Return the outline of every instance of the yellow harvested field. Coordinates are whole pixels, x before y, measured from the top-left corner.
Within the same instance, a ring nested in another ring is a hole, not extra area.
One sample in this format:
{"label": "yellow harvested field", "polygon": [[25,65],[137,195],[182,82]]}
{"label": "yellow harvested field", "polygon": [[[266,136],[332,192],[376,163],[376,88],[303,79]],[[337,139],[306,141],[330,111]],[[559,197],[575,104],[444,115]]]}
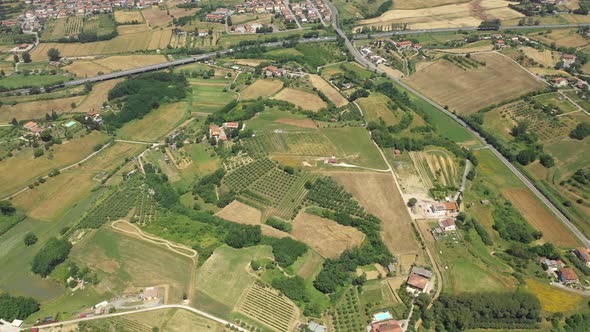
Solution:
{"label": "yellow harvested field", "polygon": [[92,90],[81,103],[80,102],[74,111],[77,112],[87,112],[92,110],[99,111],[102,107],[103,102],[107,100],[108,96],[108,92],[118,83],[122,81],[122,79],[116,79],[94,84]]}
{"label": "yellow harvested field", "polygon": [[532,195],[526,188],[514,189],[505,190],[503,194],[515,207],[523,216],[527,221],[531,225],[536,229],[543,232],[543,240],[550,242],[558,246],[569,247],[573,247],[580,244],[570,231],[550,212],[536,199]]}
{"label": "yellow harvested field", "polygon": [[99,143],[104,143],[108,140],[108,136],[99,132],[94,132],[78,139],[67,141],[60,145],[54,145],[52,153],[53,157],[49,159],[49,152],[38,158],[33,158],[33,150],[29,149],[13,157],[5,159],[0,162],[0,197],[3,197],[34,182],[40,176],[45,176],[52,170],[61,168],[75,163],[90,155],[93,151],[94,146]]}
{"label": "yellow harvested field", "polygon": [[188,9],[178,8],[171,5],[167,10],[163,10],[156,6],[153,6],[142,11],[144,17],[151,28],[158,27],[165,27],[168,23],[172,22],[173,18],[176,17],[188,16],[193,14],[200,9],[196,8]]}
{"label": "yellow harvested field", "polygon": [[454,111],[460,114],[472,114],[485,107],[520,96],[545,86],[541,81],[508,58],[495,52],[479,53],[472,55],[472,59],[485,62],[485,66],[480,66],[475,69],[464,69],[444,59],[437,60],[408,78],[404,79],[406,83],[440,104],[448,107],[450,111]]}
{"label": "yellow harvested field", "polygon": [[0,123],[9,123],[14,117],[18,120],[33,119],[43,119],[46,113],[50,113],[54,110],[59,114],[69,112],[71,111],[71,103],[79,104],[86,96],[76,96],[72,97],[64,98],[40,101],[36,101],[24,103],[20,103],[15,105],[4,105],[0,106]]}
{"label": "yellow harvested field", "polygon": [[459,3],[466,3],[472,0],[413,0],[411,1],[393,1],[393,9],[417,9],[422,8],[435,7]]}
{"label": "yellow harvested field", "polygon": [[350,102],[335,88],[326,81],[321,77],[311,73],[308,77],[313,86],[326,95],[337,107],[341,107],[346,105]]}
{"label": "yellow harvested field", "polygon": [[531,38],[542,42],[548,44],[555,43],[557,47],[563,46],[564,47],[579,47],[584,46],[589,44],[589,41],[579,34],[576,29],[556,29],[548,33],[538,33],[538,32],[527,35]]}
{"label": "yellow harvested field", "polygon": [[216,216],[231,221],[243,224],[254,225],[261,225],[262,235],[280,238],[290,236],[288,233],[276,229],[268,225],[262,223],[262,213],[257,209],[238,201],[233,201],[233,202],[223,208],[223,209],[216,213]]}
{"label": "yellow harvested field", "polygon": [[400,79],[404,77],[404,73],[399,70],[383,64],[379,64],[378,67],[379,68],[385,72],[387,74],[398,79]]}
{"label": "yellow harvested field", "polygon": [[69,65],[63,68],[79,77],[94,76],[99,72],[108,73],[119,70],[124,70],[155,64],[166,62],[165,56],[161,55],[122,55],[120,56],[112,56],[90,61],[86,60],[76,61]]}
{"label": "yellow harvested field", "polygon": [[255,67],[264,62],[265,62],[269,60],[259,59],[237,59],[233,61],[237,64],[240,65]]}
{"label": "yellow harvested field", "polygon": [[315,94],[292,88],[285,88],[271,98],[274,99],[281,100],[289,102],[305,110],[318,111],[322,108],[327,107],[326,103],[318,96]]}
{"label": "yellow harvested field", "polygon": [[551,313],[562,312],[562,313],[574,310],[580,306],[585,301],[585,297],[574,293],[559,289],[548,284],[531,279],[526,279],[526,284],[528,288],[539,300],[541,304],[542,310]]}
{"label": "yellow harvested field", "polygon": [[525,55],[533,60],[538,63],[548,67],[554,67],[560,60],[559,53],[546,49],[542,52],[534,48],[530,47],[523,47],[522,50]]}
{"label": "yellow harvested field", "polygon": [[317,126],[314,121],[308,118],[304,119],[291,119],[281,118],[276,120],[273,122],[284,124],[301,127],[304,128],[317,128]]}
{"label": "yellow harvested field", "polygon": [[116,143],[80,166],[64,172],[56,177],[48,178],[47,182],[41,185],[33,190],[29,190],[16,197],[13,201],[14,205],[26,211],[28,215],[36,219],[54,221],[61,217],[71,207],[77,202],[91,192],[92,188],[99,184],[99,180],[93,180],[93,178],[101,173],[110,171],[117,167],[125,157],[132,157],[141,151],[143,147],[136,144]]}
{"label": "yellow harvested field", "polygon": [[329,258],[337,258],[345,250],[360,246],[365,237],[363,233],[352,227],[341,225],[334,221],[302,212],[292,221],[293,228],[291,233],[296,239],[305,243],[314,250],[324,257]]}
{"label": "yellow harvested field", "polygon": [[145,24],[134,24],[130,25],[121,25],[117,27],[117,32],[121,35],[131,34],[145,32],[149,31],[149,27]]}
{"label": "yellow harvested field", "polygon": [[153,142],[162,138],[173,130],[175,126],[181,122],[185,113],[185,108],[186,104],[183,102],[176,102],[178,103],[165,104],[154,110],[149,113],[141,119],[133,120],[127,124],[118,131],[118,136],[124,139],[142,141]]}
{"label": "yellow harvested field", "polygon": [[411,219],[404,201],[390,173],[362,172],[347,172],[330,172],[329,175],[335,178],[348,192],[352,193],[353,197],[369,212],[380,218],[383,222],[381,234],[384,242],[387,247],[393,255],[411,254],[415,254],[419,253],[419,246],[411,227]]}
{"label": "yellow harvested field", "polygon": [[125,24],[126,23],[131,23],[135,21],[138,22],[143,22],[144,20],[142,15],[141,12],[137,11],[127,11],[117,10],[119,11],[115,11],[114,16],[117,23]]}
{"label": "yellow harvested field", "polygon": [[272,95],[279,91],[283,86],[283,82],[277,79],[260,79],[245,88],[240,94],[242,100],[256,99],[260,97],[267,97]]}
{"label": "yellow harvested field", "polygon": [[123,53],[147,50],[154,50],[164,48],[170,41],[172,34],[172,29],[167,29],[120,35],[108,41],[101,41],[89,43],[42,43],[31,52],[31,56],[33,60],[48,60],[47,51],[51,48],[55,48],[59,50],[62,56],[71,57]]}
{"label": "yellow harvested field", "polygon": [[455,3],[427,8],[413,9],[396,9],[388,11],[378,17],[359,21],[356,30],[360,30],[364,26],[374,27],[382,29],[386,31],[391,30],[393,24],[407,23],[409,28],[415,29],[434,28],[467,27],[478,26],[484,19],[497,18],[503,20],[523,17],[524,15],[507,7],[512,2],[501,0],[474,0],[468,3]]}

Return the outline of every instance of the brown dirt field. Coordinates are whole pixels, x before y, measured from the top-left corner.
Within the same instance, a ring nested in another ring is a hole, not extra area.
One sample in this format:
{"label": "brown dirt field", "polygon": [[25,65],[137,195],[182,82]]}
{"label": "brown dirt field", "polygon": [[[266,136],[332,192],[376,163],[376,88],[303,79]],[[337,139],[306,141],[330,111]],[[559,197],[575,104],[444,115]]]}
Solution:
{"label": "brown dirt field", "polygon": [[[509,59],[494,52],[473,54],[472,58],[487,63],[477,69],[465,70],[446,60],[441,59],[424,68],[420,71],[405,79],[406,83],[440,104],[448,106],[450,110],[462,114],[472,114],[483,108],[524,94],[542,88],[544,84],[521,68]],[[479,96],[473,99],[472,96]]]}
{"label": "brown dirt field", "polygon": [[267,97],[272,95],[279,91],[283,86],[283,82],[279,80],[261,79],[248,86],[242,91],[240,92],[241,98],[245,100],[252,99],[256,99],[259,97]]}
{"label": "brown dirt field", "polygon": [[404,73],[397,69],[381,64],[379,64],[378,67],[379,68],[389,75],[390,75],[398,79],[400,79],[404,77],[405,76]]}
{"label": "brown dirt field", "polygon": [[89,95],[76,107],[75,112],[87,112],[93,110],[98,111],[101,109],[103,102],[107,100],[108,93],[115,85],[124,79],[117,79],[94,84],[92,90]]}
{"label": "brown dirt field", "polygon": [[129,23],[135,21],[142,22],[144,21],[143,17],[139,11],[123,11],[117,10],[119,11],[115,11],[114,16],[117,23]]}
{"label": "brown dirt field", "polygon": [[221,218],[238,223],[252,225],[261,225],[262,235],[280,238],[290,236],[288,233],[276,229],[268,225],[262,223],[262,214],[259,210],[238,201],[234,201],[218,212],[215,215]]}
{"label": "brown dirt field", "polygon": [[363,233],[352,227],[343,226],[331,220],[301,212],[297,216],[293,221],[293,229],[291,233],[296,239],[305,243],[321,255],[328,258],[337,258],[344,250],[360,246],[365,237]]}
{"label": "brown dirt field", "polygon": [[327,106],[325,102],[321,98],[315,94],[291,88],[285,88],[271,98],[274,99],[283,100],[289,102],[306,110],[317,111]]}
{"label": "brown dirt field", "polygon": [[215,215],[224,219],[236,222],[243,224],[256,225],[260,225],[261,223],[262,213],[258,210],[252,207],[238,201],[234,201],[226,206]]}
{"label": "brown dirt field", "polygon": [[123,35],[137,33],[149,31],[149,27],[145,24],[134,24],[130,25],[121,25],[117,27],[117,32],[121,35]]}
{"label": "brown dirt field", "polygon": [[346,105],[349,103],[347,99],[339,93],[340,92],[318,75],[310,74],[308,77],[313,86],[326,95],[337,107],[341,107]]}
{"label": "brown dirt field", "polygon": [[348,192],[352,193],[355,199],[359,201],[366,210],[380,218],[383,222],[382,238],[385,244],[393,255],[408,254],[417,254],[419,251],[419,246],[410,225],[411,219],[404,202],[395,184],[391,174],[387,173],[363,172],[330,172],[329,175],[335,178]]}
{"label": "brown dirt field", "polygon": [[51,100],[37,101],[12,105],[4,105],[0,106],[0,123],[9,123],[13,117],[20,121],[20,120],[31,119],[39,119],[44,118],[45,114],[55,110],[58,114],[70,112],[72,102],[79,104],[86,96],[76,96],[74,97],[63,98]]}
{"label": "brown dirt field", "polygon": [[579,244],[575,237],[570,232],[560,221],[535,199],[527,189],[522,188],[520,189],[512,189],[506,190],[502,193],[506,198],[512,202],[517,209],[523,216],[534,228],[543,232],[543,239],[559,246],[573,247]]}
{"label": "brown dirt field", "polygon": [[296,126],[306,128],[317,128],[317,126],[313,120],[309,119],[287,119],[281,118],[283,119],[278,119],[273,122],[284,124]]}
{"label": "brown dirt field", "polygon": [[77,76],[82,77],[90,77],[98,75],[99,72],[108,73],[112,71],[110,68],[102,66],[98,64],[93,61],[75,61],[71,64],[63,67],[63,69]]}

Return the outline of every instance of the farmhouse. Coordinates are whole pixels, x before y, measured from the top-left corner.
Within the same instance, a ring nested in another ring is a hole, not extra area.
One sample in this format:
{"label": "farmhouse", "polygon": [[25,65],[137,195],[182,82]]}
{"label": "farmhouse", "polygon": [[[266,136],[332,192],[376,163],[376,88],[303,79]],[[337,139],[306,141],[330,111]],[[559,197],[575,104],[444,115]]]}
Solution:
{"label": "farmhouse", "polygon": [[144,290],[143,297],[144,301],[149,301],[158,300],[160,296],[160,294],[159,289],[156,287],[149,287]]}
{"label": "farmhouse", "polygon": [[271,65],[264,68],[263,69],[265,76],[270,77],[280,77],[284,75],[284,70]]}
{"label": "farmhouse", "polygon": [[430,210],[432,214],[440,216],[446,215],[448,213],[455,213],[459,210],[458,205],[456,202],[446,202],[442,203],[436,204],[431,205]]}
{"label": "farmhouse", "polygon": [[562,54],[561,58],[562,62],[564,68],[568,68],[573,64],[574,64],[576,60],[576,56],[571,54]]}
{"label": "farmhouse", "polygon": [[587,248],[583,247],[579,247],[574,250],[574,253],[580,260],[586,264],[586,266],[590,267],[590,253]]}
{"label": "farmhouse", "polygon": [[560,281],[565,284],[578,282],[578,278],[575,272],[572,268],[561,268],[558,273]]}
{"label": "farmhouse", "polygon": [[432,272],[423,268],[413,267],[410,275],[407,281],[407,286],[408,284],[407,290],[410,292],[424,292],[428,291],[429,282],[432,277]]}
{"label": "farmhouse", "polygon": [[37,123],[32,121],[30,121],[26,123],[23,127],[28,130],[30,131],[35,128],[37,128],[39,127]]}
{"label": "farmhouse", "polygon": [[568,83],[567,79],[560,77],[553,79],[553,83],[555,87],[565,87],[569,84]]}
{"label": "farmhouse", "polygon": [[93,122],[98,124],[102,123],[102,118],[100,114],[94,111],[90,111],[85,114],[85,120],[89,121],[93,121]]}
{"label": "farmhouse", "polygon": [[445,231],[455,231],[456,229],[456,225],[454,220],[452,219],[445,219],[440,221],[439,222],[439,226]]}
{"label": "farmhouse", "polygon": [[214,137],[217,141],[221,139],[223,141],[227,141],[227,137],[225,133],[224,129],[214,124],[211,124],[209,127],[209,135],[210,137]]}
{"label": "farmhouse", "polygon": [[546,265],[548,269],[554,272],[561,268],[562,268],[566,265],[560,260],[555,260],[544,257],[542,257],[539,259],[541,263]]}
{"label": "farmhouse", "polygon": [[372,332],[403,332],[402,328],[398,322],[394,320],[389,320],[385,321],[382,321],[372,324],[371,329],[372,327]]}
{"label": "farmhouse", "polygon": [[226,122],[222,124],[222,127],[225,129],[239,129],[239,122]]}

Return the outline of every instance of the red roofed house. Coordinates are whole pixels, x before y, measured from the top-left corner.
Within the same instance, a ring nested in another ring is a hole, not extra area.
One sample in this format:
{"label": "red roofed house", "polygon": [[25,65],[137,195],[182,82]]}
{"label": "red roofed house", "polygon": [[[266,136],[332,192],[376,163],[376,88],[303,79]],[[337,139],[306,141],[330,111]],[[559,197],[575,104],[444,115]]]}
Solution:
{"label": "red roofed house", "polygon": [[564,87],[568,85],[568,83],[567,79],[560,77],[553,79],[553,84],[557,87]]}
{"label": "red roofed house", "polygon": [[409,41],[394,42],[394,45],[399,49],[405,49],[413,46],[413,42],[408,40]]}
{"label": "red roofed house", "polygon": [[456,225],[454,220],[452,219],[445,219],[441,221],[439,221],[439,226],[446,231],[455,231],[456,229]]}
{"label": "red roofed house", "polygon": [[580,260],[586,264],[586,266],[590,267],[590,253],[587,248],[583,247],[579,247],[575,249],[574,253]]}
{"label": "red roofed house", "polygon": [[226,129],[238,129],[239,127],[239,122],[226,122],[221,126]]}
{"label": "red roofed house", "polygon": [[576,56],[571,54],[562,54],[561,58],[563,65],[564,68],[569,68],[576,60]]}
{"label": "red roofed house", "polygon": [[385,320],[387,321],[383,321],[372,324],[372,332],[403,332],[402,328],[398,322],[394,320]]}
{"label": "red roofed house", "polygon": [[143,297],[145,301],[150,301],[159,299],[159,289],[155,287],[149,287],[144,290]]}
{"label": "red roofed house", "polygon": [[447,202],[443,203],[444,206],[446,211],[449,212],[457,212],[459,208],[457,203],[455,202]]}
{"label": "red roofed house", "polygon": [[29,45],[27,43],[23,43],[19,45],[18,48],[22,50],[27,48]]}
{"label": "red roofed house", "polygon": [[421,292],[422,292],[426,289],[428,285],[429,279],[423,276],[416,274],[411,274],[407,281],[408,288],[410,288],[410,290],[417,290]]}
{"label": "red roofed house", "polygon": [[39,127],[35,127],[30,130],[35,136],[39,136],[40,134],[43,130],[43,128]]}
{"label": "red roofed house", "polygon": [[209,135],[213,137],[218,137],[220,134],[221,128],[218,126],[214,124],[211,124],[209,127]]}
{"label": "red roofed house", "polygon": [[28,130],[32,130],[34,128],[38,127],[38,124],[36,122],[30,121],[28,122],[24,125],[24,128]]}
{"label": "red roofed house", "polygon": [[566,267],[559,270],[558,274],[559,276],[559,280],[563,283],[573,283],[578,281],[578,278],[574,270]]}
{"label": "red roofed house", "polygon": [[264,70],[266,76],[269,77],[278,77],[283,76],[284,72],[283,70],[278,68],[274,66],[268,66],[262,69]]}

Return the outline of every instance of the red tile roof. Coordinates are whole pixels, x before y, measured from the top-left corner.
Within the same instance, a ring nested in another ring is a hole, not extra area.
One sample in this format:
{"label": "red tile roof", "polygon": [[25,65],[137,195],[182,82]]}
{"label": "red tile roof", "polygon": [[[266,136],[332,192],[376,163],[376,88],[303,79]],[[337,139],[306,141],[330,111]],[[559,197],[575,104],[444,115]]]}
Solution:
{"label": "red tile roof", "polygon": [[426,278],[422,276],[415,274],[411,274],[407,281],[407,284],[418,289],[423,290],[425,289],[427,284],[429,280]]}
{"label": "red tile roof", "polygon": [[572,268],[561,268],[559,272],[561,278],[559,278],[563,281],[573,281],[578,280],[578,278],[575,272]]}

